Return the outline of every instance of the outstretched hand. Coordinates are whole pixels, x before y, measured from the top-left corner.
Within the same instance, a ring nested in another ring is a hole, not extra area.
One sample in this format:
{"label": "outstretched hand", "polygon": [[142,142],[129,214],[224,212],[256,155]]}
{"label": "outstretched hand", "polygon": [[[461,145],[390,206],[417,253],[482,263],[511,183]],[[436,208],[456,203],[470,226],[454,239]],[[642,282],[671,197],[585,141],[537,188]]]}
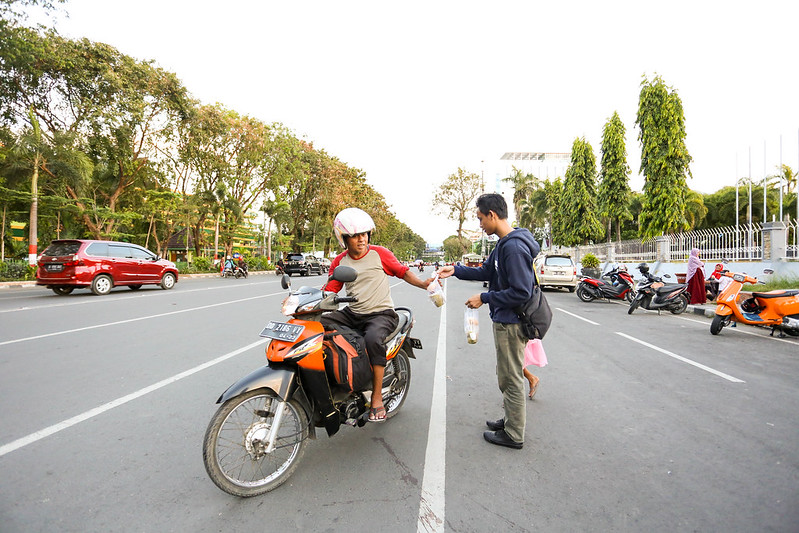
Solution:
{"label": "outstretched hand", "polygon": [[436,272],[441,280],[442,279],[452,276],[454,273],[454,266],[448,265],[450,266],[446,266],[439,268]]}

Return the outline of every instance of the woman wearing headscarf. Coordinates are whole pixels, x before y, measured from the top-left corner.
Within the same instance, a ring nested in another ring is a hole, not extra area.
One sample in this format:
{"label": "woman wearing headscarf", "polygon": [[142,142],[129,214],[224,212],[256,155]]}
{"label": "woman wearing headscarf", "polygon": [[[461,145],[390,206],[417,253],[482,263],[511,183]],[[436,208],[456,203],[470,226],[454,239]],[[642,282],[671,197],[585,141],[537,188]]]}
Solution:
{"label": "woman wearing headscarf", "polygon": [[702,304],[706,303],[706,295],[704,273],[704,264],[699,258],[700,249],[694,247],[690,252],[687,268],[686,279],[691,304]]}

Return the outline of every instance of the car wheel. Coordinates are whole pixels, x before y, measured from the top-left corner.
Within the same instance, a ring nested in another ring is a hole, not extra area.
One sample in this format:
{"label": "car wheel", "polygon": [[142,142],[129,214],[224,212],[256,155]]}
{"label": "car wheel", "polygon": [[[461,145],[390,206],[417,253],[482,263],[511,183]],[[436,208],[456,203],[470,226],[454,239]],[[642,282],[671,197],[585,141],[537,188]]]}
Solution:
{"label": "car wheel", "polygon": [[58,295],[67,295],[73,292],[74,288],[72,287],[52,287],[53,292]]}
{"label": "car wheel", "polygon": [[128,287],[133,291],[139,290],[142,286],[141,284],[136,284],[134,285],[129,285]]}
{"label": "car wheel", "polygon": [[572,287],[568,287],[569,292],[571,293],[575,292],[576,288],[575,286],[570,286]]}
{"label": "car wheel", "polygon": [[92,282],[91,288],[92,292],[96,295],[104,295],[108,294],[113,286],[113,282],[110,276],[104,274],[96,276]]}
{"label": "car wheel", "polygon": [[166,272],[162,277],[160,285],[162,289],[167,290],[173,288],[175,284],[176,280],[175,275],[170,272]]}

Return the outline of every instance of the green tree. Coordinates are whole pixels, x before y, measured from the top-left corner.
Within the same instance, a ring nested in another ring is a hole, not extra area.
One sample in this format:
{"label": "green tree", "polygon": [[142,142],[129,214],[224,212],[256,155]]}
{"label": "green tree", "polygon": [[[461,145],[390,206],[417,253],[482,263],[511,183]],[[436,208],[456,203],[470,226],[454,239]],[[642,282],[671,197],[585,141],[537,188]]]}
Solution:
{"label": "green tree", "polygon": [[443,247],[446,261],[460,261],[463,255],[471,249],[472,242],[467,238],[454,235],[447,238],[443,241]]}
{"label": "green tree", "polygon": [[484,190],[484,184],[480,176],[474,173],[468,173],[463,169],[459,167],[456,173],[450,175],[440,186],[436,192],[432,203],[435,211],[441,213],[446,213],[448,218],[458,222],[457,236],[462,237],[462,230],[465,220],[474,210],[474,203],[479,194]]}
{"label": "green tree", "polygon": [[657,76],[650,82],[644,77],[641,86],[636,123],[639,128],[638,138],[641,144],[641,171],[645,177],[643,206],[639,221],[641,234],[644,238],[650,238],[663,234],[683,231],[690,226],[685,216],[686,198],[688,194],[687,177],[691,175],[689,165],[692,160],[685,143],[686,135],[684,114],[681,100],[674,89],[667,87],[661,77]]}
{"label": "green tree", "polygon": [[629,177],[630,169],[627,163],[627,153],[624,139],[625,133],[625,128],[616,111],[603,127],[599,193],[599,214],[607,219],[608,225],[607,237],[611,239],[611,224],[615,220],[617,241],[621,241],[621,227],[623,222],[632,218],[629,208],[630,196]]}
{"label": "green tree", "polygon": [[503,180],[511,184],[514,190],[513,199],[514,208],[518,223],[525,227],[529,227],[521,221],[521,212],[523,209],[522,205],[532,196],[534,192],[540,188],[540,182],[533,174],[529,173],[526,174],[521,170],[514,167],[511,175]]}
{"label": "green tree", "polygon": [[583,138],[576,138],[573,144],[570,165],[566,172],[560,209],[564,214],[562,243],[569,245],[586,243],[601,238],[603,231],[597,215],[595,182],[596,178],[596,160],[591,145]]}

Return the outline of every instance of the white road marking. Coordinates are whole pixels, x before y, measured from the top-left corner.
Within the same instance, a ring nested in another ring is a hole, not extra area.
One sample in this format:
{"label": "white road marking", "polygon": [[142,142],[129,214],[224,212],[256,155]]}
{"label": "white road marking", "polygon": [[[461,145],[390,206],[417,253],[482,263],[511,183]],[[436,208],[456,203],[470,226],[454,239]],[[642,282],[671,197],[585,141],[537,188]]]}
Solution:
{"label": "white road marking", "polygon": [[589,323],[593,325],[599,326],[600,324],[580,316],[565,310],[561,308],[555,308],[558,310],[571,316]]}
{"label": "white road marking", "polygon": [[[421,490],[421,496],[417,526],[417,533],[428,532],[443,532],[445,528],[445,465],[446,443],[446,317],[447,303],[440,308],[440,319],[435,368],[431,411]],[[443,286],[445,300],[447,284]]]}
{"label": "white road marking", "polygon": [[702,364],[686,358],[636,338],[620,332],[616,332],[616,334],[671,357],[689,364],[735,383],[745,383],[745,381],[739,379],[714,369]]}
{"label": "white road marking", "polygon": [[0,447],[0,457],[25,446],[92,418],[159,389],[206,369],[267,342],[268,339],[261,339],[248,345],[223,355],[219,357],[132,393],[48,427],[11,442]]}
{"label": "white road marking", "polygon": [[282,292],[256,296],[201,306],[192,308],[145,316],[101,324],[66,330],[28,337],[0,342],[0,346],[34,340],[44,338],[111,326],[174,315],[206,309],[226,305],[283,294]]}
{"label": "white road marking", "polygon": [[[80,305],[106,303],[112,303],[129,299],[163,297],[171,295],[183,295],[189,293],[234,288],[239,288],[225,285],[220,286],[192,289],[182,289],[178,291],[156,291],[152,290],[126,295],[120,295],[115,298],[98,298],[89,296],[85,299],[76,300],[72,297],[61,296],[61,297],[52,296],[61,300],[59,303],[49,303],[41,305],[19,307],[15,308],[0,310],[0,314],[21,311],[27,311]],[[257,285],[277,283],[273,280],[269,281],[250,283],[241,287],[250,287]],[[12,298],[3,298],[3,302],[10,300]],[[24,296],[28,300],[31,296]],[[19,299],[24,297],[16,297],[13,299]]]}

